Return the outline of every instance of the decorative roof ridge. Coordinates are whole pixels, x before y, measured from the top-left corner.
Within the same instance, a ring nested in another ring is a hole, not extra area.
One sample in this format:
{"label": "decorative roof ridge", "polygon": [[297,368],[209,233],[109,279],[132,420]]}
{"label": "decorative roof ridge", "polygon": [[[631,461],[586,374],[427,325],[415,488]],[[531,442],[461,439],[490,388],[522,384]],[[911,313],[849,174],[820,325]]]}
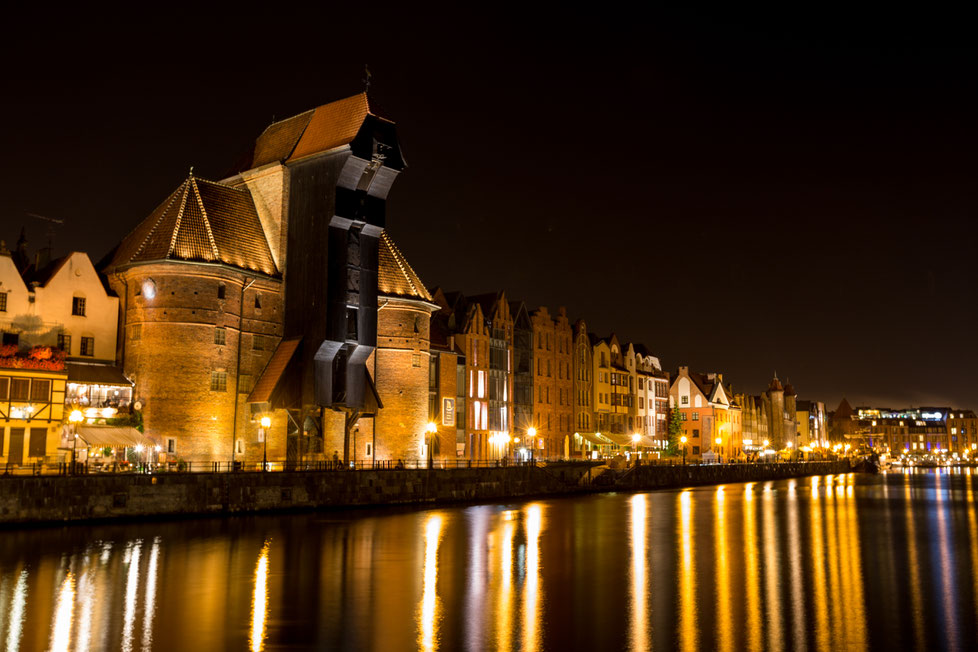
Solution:
{"label": "decorative roof ridge", "polygon": [[212,186],[216,186],[222,189],[234,191],[246,195],[251,195],[251,193],[245,186],[239,187],[233,186],[219,181],[215,181],[195,176],[193,178],[195,182],[203,182]]}
{"label": "decorative roof ridge", "polygon": [[[128,261],[123,261],[123,264],[130,262],[141,253],[156,231],[165,216],[178,196],[185,197],[185,189],[186,181],[171,194],[169,201],[160,213],[156,222],[147,234],[134,253],[130,257]],[[129,233],[132,234],[140,226],[138,225]],[[128,238],[128,234],[123,238],[123,242]],[[184,191],[181,196],[182,189]]]}
{"label": "decorative roof ridge", "polygon": [[170,243],[164,259],[170,258],[174,251],[182,220],[187,200],[187,195],[190,189],[188,188],[189,182],[193,179],[192,175],[182,184],[183,192],[179,209],[175,220],[172,234],[170,238]]}
{"label": "decorative roof ridge", "polygon": [[197,204],[201,212],[208,239],[212,252],[216,260],[221,260],[208,216],[195,178],[191,175],[190,180],[197,202]]}
{"label": "decorative roof ridge", "polygon": [[417,275],[407,262],[405,258],[388,234],[386,230],[383,230],[382,235],[394,255],[394,258],[412,291],[419,296],[430,295],[425,287],[421,293],[411,278]]}

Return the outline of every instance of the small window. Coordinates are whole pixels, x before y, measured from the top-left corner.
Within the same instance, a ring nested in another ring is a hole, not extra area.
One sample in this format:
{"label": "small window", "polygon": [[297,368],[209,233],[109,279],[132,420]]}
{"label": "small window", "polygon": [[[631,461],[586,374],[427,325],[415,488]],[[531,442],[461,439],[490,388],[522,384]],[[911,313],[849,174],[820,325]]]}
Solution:
{"label": "small window", "polygon": [[688,405],[689,403],[689,397],[687,396],[682,396],[680,401],[682,405]]}
{"label": "small window", "polygon": [[12,401],[28,401],[30,380],[26,378],[12,378],[10,381],[10,388],[9,399]]}
{"label": "small window", "polygon": [[81,337],[80,356],[89,356],[91,357],[95,355],[94,344],[94,337]]}
{"label": "small window", "polygon": [[71,335],[62,333],[58,335],[57,342],[57,347],[68,355],[72,354],[71,353]]}
{"label": "small window", "polygon": [[413,354],[412,357],[412,366],[415,367],[421,367],[421,355],[419,354]]}
{"label": "small window", "polygon": [[19,333],[3,332],[2,337],[2,343],[5,347],[9,345],[18,346],[19,344]]}
{"label": "small window", "polygon": [[137,341],[141,340],[141,324],[134,324],[131,328],[131,338],[133,341]]}
{"label": "small window", "polygon": [[32,382],[31,391],[31,401],[44,402],[48,402],[50,395],[50,389],[51,381],[44,379],[38,379],[34,378]]}
{"label": "small window", "polygon": [[7,292],[0,292],[0,312],[7,312]]}
{"label": "small window", "polygon": [[167,438],[167,447],[166,452],[169,454],[174,454],[176,447],[176,440],[173,438]]}
{"label": "small window", "polygon": [[358,341],[358,308],[346,307],[346,341]]}
{"label": "small window", "polygon": [[[6,400],[8,396],[9,386],[9,378],[0,378],[0,400]],[[2,431],[1,427],[0,431]]]}
{"label": "small window", "polygon": [[254,301],[254,305],[255,309],[261,309],[262,307],[260,294],[256,293],[255,296]]}
{"label": "small window", "polygon": [[226,285],[222,283],[218,285],[217,294],[217,299],[226,299]]}
{"label": "small window", "polygon": [[243,455],[245,452],[245,445],[243,439],[237,439],[236,442],[236,455]]}
{"label": "small window", "polygon": [[85,316],[86,312],[86,299],[82,297],[74,297],[72,307],[72,315],[77,316]]}
{"label": "small window", "polygon": [[372,443],[367,442],[369,443],[366,443],[366,456],[368,457],[372,457],[373,455],[373,448]]}
{"label": "small window", "polygon": [[226,391],[227,383],[227,373],[223,371],[214,371],[211,375],[211,391],[218,391],[222,392]]}
{"label": "small window", "polygon": [[216,327],[214,331],[214,344],[219,345],[226,345],[226,329],[223,327]]}
{"label": "small window", "polygon": [[264,337],[260,334],[254,334],[252,339],[253,341],[253,350],[260,351],[264,350]]}

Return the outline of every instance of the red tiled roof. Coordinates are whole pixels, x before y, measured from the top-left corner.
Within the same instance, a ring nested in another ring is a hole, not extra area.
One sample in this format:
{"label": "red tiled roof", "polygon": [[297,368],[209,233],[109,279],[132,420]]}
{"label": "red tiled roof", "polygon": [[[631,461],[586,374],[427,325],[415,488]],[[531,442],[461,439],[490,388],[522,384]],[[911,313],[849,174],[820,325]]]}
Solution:
{"label": "red tiled roof", "polygon": [[330,103],[316,108],[304,132],[288,160],[293,160],[349,144],[356,136],[360,128],[370,111],[366,92]]}
{"label": "red tiled roof", "polygon": [[417,275],[393,242],[385,230],[381,235],[379,248],[378,285],[379,295],[402,296],[432,302],[432,297]]}
{"label": "red tiled roof", "polygon": [[109,268],[140,262],[167,260],[183,260],[205,262],[218,262],[275,277],[278,273],[250,192],[191,176],[121,242],[109,264]]}
{"label": "red tiled roof", "polygon": [[281,340],[247,399],[247,403],[260,403],[269,402],[273,393],[296,350],[301,338],[295,338]]}

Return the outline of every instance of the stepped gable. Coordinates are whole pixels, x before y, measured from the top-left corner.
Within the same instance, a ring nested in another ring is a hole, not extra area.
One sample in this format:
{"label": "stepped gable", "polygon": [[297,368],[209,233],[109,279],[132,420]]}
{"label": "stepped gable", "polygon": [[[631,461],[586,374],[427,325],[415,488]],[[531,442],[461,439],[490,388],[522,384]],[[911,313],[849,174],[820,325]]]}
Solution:
{"label": "stepped gable", "polygon": [[250,192],[195,177],[191,174],[156,210],[125,237],[115,251],[108,269],[144,262],[174,260],[214,263],[220,263],[270,276],[279,276]]}
{"label": "stepped gable", "polygon": [[381,234],[379,246],[378,277],[378,288],[381,295],[404,297],[432,302],[432,297],[403,255],[396,246],[386,231]]}

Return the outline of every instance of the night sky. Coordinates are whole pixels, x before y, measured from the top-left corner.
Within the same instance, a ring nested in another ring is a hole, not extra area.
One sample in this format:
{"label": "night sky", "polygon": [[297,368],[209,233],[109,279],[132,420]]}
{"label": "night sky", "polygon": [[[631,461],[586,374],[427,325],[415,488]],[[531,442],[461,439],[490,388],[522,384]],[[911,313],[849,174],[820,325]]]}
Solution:
{"label": "night sky", "polygon": [[24,223],[33,248],[46,242],[46,223],[25,216],[26,211],[66,220],[54,235],[55,253],[81,248],[97,261],[184,179],[191,165],[199,176],[219,180],[269,123],[362,90],[363,63],[370,63],[374,109],[395,121],[408,166],[389,195],[388,229],[426,284],[475,294],[500,289],[530,305],[565,306],[597,333],[646,343],[670,370],[683,363],[698,371],[722,371],[737,391],[761,392],[774,371],[793,382],[801,398],[896,407],[931,404],[978,408],[973,371],[976,365],[975,215],[978,204],[978,53],[961,32],[916,18],[851,25],[832,19],[770,17],[765,21],[671,14],[650,17],[511,13],[462,14],[450,9],[390,13],[372,4],[370,16],[304,11],[282,3],[280,14],[206,16],[188,5],[175,5],[151,20],[124,15],[25,16],[0,44],[3,63],[1,236],[11,248]]}

